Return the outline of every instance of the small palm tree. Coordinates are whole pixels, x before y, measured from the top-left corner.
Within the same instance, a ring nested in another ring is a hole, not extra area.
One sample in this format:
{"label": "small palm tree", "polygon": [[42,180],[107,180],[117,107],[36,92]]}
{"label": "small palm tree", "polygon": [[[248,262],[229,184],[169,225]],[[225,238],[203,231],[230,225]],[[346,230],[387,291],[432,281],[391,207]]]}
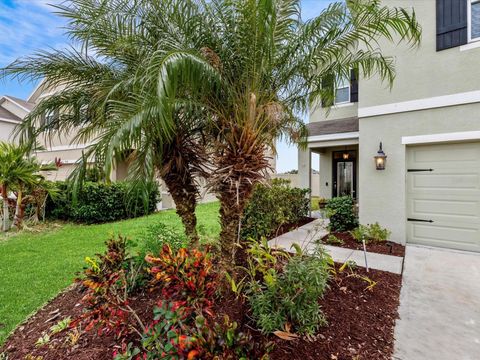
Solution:
{"label": "small palm tree", "polygon": [[14,224],[17,228],[21,228],[23,217],[23,203],[25,191],[37,188],[47,188],[44,185],[44,176],[41,175],[41,171],[49,171],[57,168],[53,165],[42,165],[34,158],[28,156],[31,150],[31,146],[20,145],[20,146],[4,142],[0,142],[0,185],[3,203],[3,218],[2,231],[8,231],[10,227],[9,220],[9,202],[8,193],[13,192],[16,194]]}

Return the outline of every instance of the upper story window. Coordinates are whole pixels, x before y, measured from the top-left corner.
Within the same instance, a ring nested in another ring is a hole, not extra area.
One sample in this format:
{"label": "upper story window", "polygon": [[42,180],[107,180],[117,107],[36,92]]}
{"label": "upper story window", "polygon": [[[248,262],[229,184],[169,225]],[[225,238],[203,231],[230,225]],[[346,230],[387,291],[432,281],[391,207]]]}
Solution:
{"label": "upper story window", "polygon": [[57,110],[53,110],[55,111],[47,111],[42,117],[42,125],[45,126],[51,125],[54,121],[56,121],[59,115],[59,111]]}
{"label": "upper story window", "polygon": [[341,78],[337,80],[337,84],[335,92],[335,105],[340,104],[349,103],[350,101],[350,79],[345,78]]}
{"label": "upper story window", "polygon": [[480,0],[467,0],[470,2],[469,7],[469,20],[469,40],[472,41],[476,41],[480,40]]}

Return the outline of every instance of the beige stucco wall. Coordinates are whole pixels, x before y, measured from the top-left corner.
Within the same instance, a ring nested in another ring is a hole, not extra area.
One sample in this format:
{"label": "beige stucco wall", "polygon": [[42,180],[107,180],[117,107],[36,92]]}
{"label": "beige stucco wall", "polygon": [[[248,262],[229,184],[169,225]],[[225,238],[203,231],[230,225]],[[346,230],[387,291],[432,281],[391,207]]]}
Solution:
{"label": "beige stucco wall", "polygon": [[340,119],[353,117],[357,116],[358,112],[358,103],[350,103],[346,104],[343,104],[336,106],[331,107],[329,112],[326,108],[322,108],[321,106],[317,106],[313,108],[310,114],[310,122],[311,122]]}
{"label": "beige stucco wall", "polygon": [[[480,104],[465,105],[373,117],[360,119],[360,141],[359,174],[360,185],[359,194],[359,206],[360,222],[365,224],[377,221],[392,230],[392,240],[402,243],[406,242],[406,197],[405,193],[406,169],[406,146],[402,144],[402,136],[424,135],[468,131],[480,131]],[[376,171],[373,156],[377,153],[379,141],[383,142],[385,152],[388,157],[385,171]]]}
{"label": "beige stucco wall", "polygon": [[391,91],[375,77],[369,80],[361,80],[359,88],[359,101],[360,107],[366,107],[452,94],[479,90],[480,62],[480,48],[463,51],[458,47],[437,52],[436,47],[436,0],[384,0],[383,2],[388,5],[409,8],[414,7],[417,18],[423,29],[422,43],[418,49],[409,49],[409,46],[404,44],[397,47],[391,44],[381,44],[384,55],[395,56],[396,78]]}

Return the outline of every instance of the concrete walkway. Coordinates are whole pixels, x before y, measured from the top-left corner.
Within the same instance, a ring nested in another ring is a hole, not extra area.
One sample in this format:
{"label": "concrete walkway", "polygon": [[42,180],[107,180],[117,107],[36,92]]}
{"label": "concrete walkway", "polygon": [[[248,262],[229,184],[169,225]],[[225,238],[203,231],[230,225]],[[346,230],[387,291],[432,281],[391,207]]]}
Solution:
{"label": "concrete walkway", "polygon": [[406,251],[399,313],[401,318],[397,322],[395,330],[395,360],[480,360],[480,254],[470,253],[408,245]]}
{"label": "concrete walkway", "polygon": [[[269,241],[269,245],[281,247],[287,250],[292,250],[292,244],[297,243],[305,252],[310,252],[316,247],[316,242],[329,233],[326,228],[327,222],[321,219],[317,219],[297,229],[282,235]],[[394,256],[372,253],[367,251],[367,261],[370,268],[394,273],[401,274],[403,265],[403,258]],[[334,246],[324,245],[325,248],[336,262],[343,263],[349,260],[354,261],[358,266],[365,267],[365,256],[363,251],[348,249]]]}

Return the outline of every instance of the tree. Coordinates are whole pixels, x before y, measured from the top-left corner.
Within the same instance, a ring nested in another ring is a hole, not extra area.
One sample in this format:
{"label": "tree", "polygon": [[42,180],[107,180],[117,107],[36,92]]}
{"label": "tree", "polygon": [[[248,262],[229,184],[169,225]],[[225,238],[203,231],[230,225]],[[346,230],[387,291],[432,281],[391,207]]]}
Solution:
{"label": "tree", "polygon": [[8,231],[10,227],[9,221],[10,217],[9,212],[9,201],[8,194],[13,191],[16,195],[15,206],[14,224],[19,230],[22,226],[24,208],[24,198],[25,192],[29,190],[33,192],[34,189],[47,189],[48,187],[44,182],[44,178],[39,172],[56,169],[55,165],[42,165],[34,158],[28,156],[31,150],[31,146],[9,144],[5,142],[0,142],[0,185],[3,203],[3,220],[2,231]]}
{"label": "tree", "polygon": [[[139,182],[165,164],[165,144],[176,146],[187,139],[195,144],[200,160],[206,153],[213,169],[208,179],[209,185],[220,200],[221,230],[221,248],[226,262],[233,261],[237,243],[241,246],[240,231],[243,211],[255,184],[264,180],[269,169],[268,152],[275,149],[275,141],[282,138],[301,144],[307,133],[299,117],[321,101],[327,106],[332,103],[336,83],[354,71],[360,76],[377,75],[391,85],[395,76],[393,59],[382,55],[379,40],[408,42],[414,46],[419,43],[421,31],[413,10],[382,6],[379,0],[354,0],[332,4],[313,19],[303,23],[300,17],[301,0],[75,0],[58,7],[58,12],[70,20],[67,30],[70,36],[83,45],[83,51],[41,53],[29,59],[15,63],[7,69],[7,74],[21,74],[36,78],[44,76],[50,85],[65,84],[67,90],[49,99],[57,108],[68,107],[73,121],[58,121],[57,126],[64,129],[80,123],[84,126],[77,139],[96,139],[89,155],[103,154],[107,157],[106,170],[110,170],[116,156],[132,151],[132,173]],[[196,171],[205,170],[204,161],[195,164],[189,154],[177,164],[189,164],[178,178],[186,182],[172,181],[179,187],[178,196],[191,198],[192,188],[188,182]],[[36,115],[50,108],[46,99]],[[184,137],[184,126],[195,131]],[[79,115],[84,109],[88,120],[81,120]],[[96,57],[86,55],[89,48],[95,51]],[[180,143],[175,134],[182,134]]]}
{"label": "tree", "polygon": [[[409,42],[413,47],[420,42],[421,31],[413,10],[382,6],[378,0],[352,1],[332,4],[313,19],[303,23],[300,17],[301,0],[214,0],[208,1],[170,0],[166,11],[160,8],[157,17],[164,20],[152,26],[161,27],[165,49],[144,76],[156,80],[159,100],[163,105],[163,112],[168,113],[187,100],[202,104],[202,109],[211,122],[210,133],[214,144],[210,149],[214,171],[209,179],[210,187],[216,192],[221,204],[221,245],[225,261],[231,261],[240,240],[241,217],[255,183],[263,181],[268,170],[268,149],[275,149],[275,140],[284,137],[293,142],[302,142],[307,134],[298,116],[321,101],[327,105],[332,103],[336,83],[354,71],[360,76],[368,77],[376,74],[391,85],[395,76],[393,59],[382,55],[379,40]],[[178,32],[169,32],[168,28],[179,29],[179,23],[186,23],[195,28],[187,33],[181,32],[182,39],[188,36],[188,41],[178,41]],[[176,14],[174,9],[182,9],[182,14]]]}
{"label": "tree", "polygon": [[[77,132],[73,142],[94,143],[85,152],[70,179],[74,190],[79,189],[87,173],[87,164],[93,159],[102,159],[104,173],[109,175],[117,162],[126,160],[129,164],[128,178],[132,186],[131,193],[144,195],[144,201],[148,199],[147,188],[160,174],[176,204],[176,210],[182,220],[187,234],[195,244],[198,240],[195,211],[199,193],[197,179],[205,173],[207,163],[203,146],[199,142],[203,137],[204,118],[202,113],[194,114],[195,104],[188,101],[178,105],[168,113],[163,112],[156,90],[156,79],[148,79],[143,75],[155,65],[156,54],[163,53],[162,35],[151,24],[156,12],[142,12],[155,4],[159,6],[167,2],[155,1],[140,8],[130,1],[116,0],[94,2],[90,0],[66,1],[56,7],[57,13],[68,20],[66,32],[82,48],[53,51],[42,51],[23,59],[19,59],[3,70],[3,76],[12,76],[24,80],[44,80],[43,87],[59,90],[54,94],[42,100],[16,131],[22,143],[43,135],[50,137]],[[43,115],[48,112],[59,114],[47,123],[42,121]]]}

